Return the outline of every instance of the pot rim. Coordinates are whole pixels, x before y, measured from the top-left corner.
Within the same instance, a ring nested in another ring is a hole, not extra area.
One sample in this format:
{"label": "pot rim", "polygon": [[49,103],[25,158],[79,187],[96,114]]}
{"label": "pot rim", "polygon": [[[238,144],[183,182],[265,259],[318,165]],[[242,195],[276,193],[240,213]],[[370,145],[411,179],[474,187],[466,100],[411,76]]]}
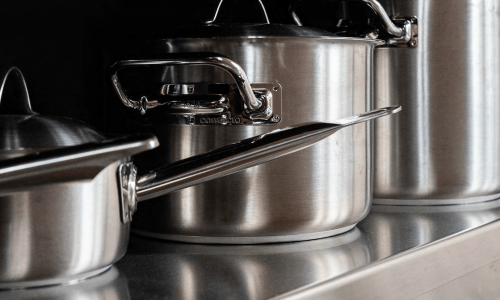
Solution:
{"label": "pot rim", "polygon": [[322,37],[314,36],[264,36],[257,35],[253,36],[216,36],[208,38],[202,37],[191,37],[169,38],[168,37],[155,39],[155,41],[162,41],[173,42],[195,40],[212,40],[216,39],[221,40],[248,40],[253,39],[266,40],[291,40],[295,41],[304,39],[305,40],[328,41],[333,41],[343,43],[356,43],[371,44],[377,46],[385,45],[385,42],[383,40],[375,39],[352,37],[348,37],[326,36]]}

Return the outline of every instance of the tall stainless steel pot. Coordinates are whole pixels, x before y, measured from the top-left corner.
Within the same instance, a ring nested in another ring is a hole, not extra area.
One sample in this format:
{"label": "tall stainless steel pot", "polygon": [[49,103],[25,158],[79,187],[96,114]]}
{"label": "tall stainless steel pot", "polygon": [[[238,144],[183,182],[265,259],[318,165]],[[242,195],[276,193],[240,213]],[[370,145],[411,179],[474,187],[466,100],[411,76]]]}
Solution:
{"label": "tall stainless steel pot", "polygon": [[[163,148],[164,152],[153,159],[163,163],[170,163],[258,134],[300,123],[315,121],[330,122],[336,119],[368,110],[372,108],[373,48],[383,42],[368,38],[346,38],[332,35],[327,32],[298,26],[270,24],[219,24],[213,22],[205,26],[175,30],[156,39],[146,51],[168,56],[165,60],[143,60],[118,62],[113,71],[113,82],[116,90],[125,105],[152,114],[157,119],[155,133],[159,140],[180,146],[173,148]],[[369,123],[354,126],[306,150],[222,179],[178,191],[143,204],[133,223],[133,230],[143,235],[182,241],[212,243],[259,243],[306,240],[334,235],[349,230],[368,213],[372,198],[372,131]],[[164,65],[150,85],[157,83],[163,94],[157,98],[138,97],[132,102],[117,83],[117,70],[126,66],[153,66]],[[216,96],[222,99],[230,98],[239,89],[243,101],[237,96],[226,105],[204,105]],[[236,81],[239,87],[226,92],[205,93],[211,86],[232,86]],[[253,119],[252,113],[266,112],[262,118]],[[203,55],[193,58],[194,53],[214,52],[219,54]],[[251,102],[273,103],[254,108]],[[247,88],[241,86],[241,81],[253,84]],[[159,102],[165,105],[153,109]]]}
{"label": "tall stainless steel pot", "polygon": [[398,111],[397,107],[380,110],[338,121],[338,124],[317,123],[299,126],[265,134],[169,165],[139,176],[130,156],[158,146],[157,140],[150,136],[134,136],[105,140],[100,134],[81,122],[67,118],[39,116],[31,110],[25,83],[21,72],[16,68],[10,68],[0,87],[0,142],[2,152],[19,154],[19,149],[32,154],[0,160],[0,288],[20,288],[69,282],[92,276],[104,271],[124,255],[128,241],[130,221],[137,207],[137,202],[240,170],[301,149],[345,127]]}
{"label": "tall stainless steel pot", "polygon": [[380,0],[393,16],[406,16],[419,15],[419,47],[415,49],[380,48],[375,50],[375,105],[386,105],[399,102],[405,109],[404,113],[393,118],[376,122],[374,192],[375,204],[436,205],[479,202],[498,198],[500,194],[500,111],[500,2],[496,0]]}

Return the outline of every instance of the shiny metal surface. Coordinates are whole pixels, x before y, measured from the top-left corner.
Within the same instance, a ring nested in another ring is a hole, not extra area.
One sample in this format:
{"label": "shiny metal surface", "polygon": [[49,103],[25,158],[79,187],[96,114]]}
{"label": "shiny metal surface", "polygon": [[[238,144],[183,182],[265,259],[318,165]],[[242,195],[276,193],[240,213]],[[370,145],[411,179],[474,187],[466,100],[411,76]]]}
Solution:
{"label": "shiny metal surface", "polygon": [[98,142],[104,139],[97,131],[84,123],[80,121],[68,118],[49,116],[41,116],[34,112],[31,107],[27,86],[22,73],[17,67],[11,67],[5,73],[1,74],[2,82],[0,86],[0,160],[17,157],[25,155],[62,147],[78,145],[83,143]]}
{"label": "shiny metal surface", "polygon": [[299,126],[268,133],[204,154],[181,161],[167,168],[159,169],[138,179],[136,186],[137,171],[129,161],[130,156],[157,146],[158,142],[153,136],[134,136],[105,141],[99,144],[88,144],[49,151],[39,154],[0,161],[0,201],[3,206],[0,215],[0,288],[22,288],[63,283],[82,279],[102,272],[123,255],[128,239],[129,223],[136,208],[137,199],[146,200],[155,196],[226,175],[302,149],[346,127],[399,111],[401,107],[392,107],[338,120],[338,124],[318,123]]}
{"label": "shiny metal surface", "polygon": [[[129,225],[123,225],[120,219],[120,210],[117,185],[108,184],[116,181],[116,170],[121,161],[116,161],[103,170],[92,180],[27,187],[21,192],[5,192],[5,188],[0,189],[0,200],[2,206],[0,216],[0,288],[24,287],[60,283],[84,278],[93,275],[98,270],[104,271],[109,266],[125,254],[129,233]],[[81,174],[81,170],[75,172]]]}
{"label": "shiny metal surface", "polygon": [[125,276],[119,272],[116,267],[111,267],[109,270],[100,275],[83,281],[66,284],[40,288],[21,289],[13,290],[0,290],[0,298],[4,300],[30,300],[34,299],[41,300],[113,300],[125,300],[130,299],[127,280]]}
{"label": "shiny metal surface", "polygon": [[445,206],[377,206],[355,229],[334,237],[302,242],[259,245],[210,245],[188,244],[150,239],[132,234],[126,256],[115,265],[121,276],[115,280],[109,277],[109,272],[75,284],[24,290],[0,291],[0,299],[69,299],[73,295],[80,295],[84,300],[89,294],[103,300],[113,296],[117,299],[297,299],[398,299],[496,299],[498,288],[496,279],[498,275],[497,268],[500,257],[500,200],[482,203]]}
{"label": "shiny metal surface", "polygon": [[[500,199],[484,203],[444,206],[375,206],[368,216],[354,229],[342,235],[311,241],[262,245],[197,245],[148,239],[132,235],[127,254],[116,266],[128,279],[131,299],[171,298],[176,299],[387,299],[417,299],[437,289],[454,295],[454,291],[443,288],[449,284],[453,288],[452,282],[500,259]],[[476,282],[480,280],[485,288],[495,289],[496,282],[479,274]],[[460,286],[465,296],[478,286],[470,286],[465,282]],[[484,271],[486,277],[495,271]],[[479,293],[471,295],[488,295]]]}
{"label": "shiny metal surface", "polygon": [[[500,241],[498,234],[500,223],[496,216],[495,221],[489,224],[481,226],[465,226],[464,231],[453,234],[420,246],[411,248],[393,255],[368,266],[346,274],[337,278],[306,287],[277,297],[277,299],[330,299],[334,297],[342,299],[412,299],[448,283],[483,266],[500,259],[500,252],[498,248]],[[426,236],[426,227],[417,232]],[[427,233],[434,233],[431,229]],[[398,243],[397,239],[391,241]]]}
{"label": "shiny metal surface", "polygon": [[417,15],[419,19],[419,47],[415,49],[375,49],[375,102],[378,107],[398,103],[404,107],[404,112],[393,118],[376,121],[374,190],[375,204],[429,205],[478,202],[496,199],[500,193],[500,86],[500,3],[496,0],[433,1],[425,0],[385,0],[381,1],[390,14],[398,16]]}
{"label": "shiny metal surface", "polygon": [[[224,1],[225,0],[220,0],[220,1],[216,10],[213,19],[206,22],[208,24],[215,23],[217,19],[219,12],[220,9]],[[265,20],[265,23],[270,24],[268,16],[265,8],[261,0],[258,0],[259,5],[260,4],[262,11],[261,11],[263,16]]]}
{"label": "shiny metal surface", "polygon": [[450,282],[443,285],[415,298],[415,300],[444,300],[467,299],[497,299],[500,294],[500,287],[498,283],[500,279],[500,272],[497,271],[500,267],[500,259],[490,264],[484,266]]}
{"label": "shiny metal surface", "polygon": [[142,96],[140,101],[134,101],[128,97],[122,87],[117,74],[118,70],[129,67],[148,66],[164,66],[187,65],[200,66],[207,65],[219,67],[231,74],[241,95],[247,110],[248,118],[257,121],[267,121],[273,118],[273,113],[271,99],[267,99],[268,93],[259,93],[259,99],[256,97],[245,72],[236,62],[226,57],[213,53],[188,53],[183,56],[175,58],[134,60],[129,60],[117,62],[111,68],[112,72],[111,79],[116,92],[121,99],[123,104],[128,107],[140,110],[142,114],[145,114],[147,109],[156,107],[160,104],[158,100],[148,100],[146,96]]}
{"label": "shiny metal surface", "polygon": [[[277,123],[281,120],[282,104],[281,86],[277,83],[254,83],[250,85],[255,97],[264,101],[268,109],[264,108],[262,112],[251,113],[244,107],[240,94],[234,84],[212,84],[200,83],[198,84],[166,84],[162,86],[160,94],[156,100],[147,102],[148,105],[152,103],[157,106],[162,106],[162,124],[207,125],[247,125]],[[212,86],[218,86],[225,90],[226,93],[209,91]]]}
{"label": "shiny metal surface", "polygon": [[[131,299],[171,298],[176,299],[266,299],[317,281],[335,277],[348,271],[366,265],[372,261],[369,244],[364,234],[356,228],[346,233],[338,236],[303,242],[262,245],[238,246],[195,245],[161,241],[133,236],[127,255],[117,268],[130,279]],[[147,281],[141,280],[146,276],[151,279]],[[146,283],[149,288],[141,288]]]}
{"label": "shiny metal surface", "polygon": [[150,199],[213,179],[228,175],[279,157],[302,150],[342,129],[401,111],[401,106],[395,106],[373,110],[369,112],[337,120],[332,123],[314,123],[277,130],[267,133],[199,155],[153,171],[143,177],[137,185],[137,200],[142,201]]}
{"label": "shiny metal surface", "polygon": [[[178,191],[141,204],[132,226],[138,231],[186,242],[196,235],[208,242],[217,242],[250,238],[258,242],[261,236],[266,243],[269,238],[294,240],[293,236],[303,239],[316,238],[314,234],[349,227],[361,220],[368,212],[372,196],[371,167],[371,125],[367,123],[344,129],[330,138],[302,151],[221,179]],[[184,38],[158,40],[158,53],[215,52],[229,56],[244,69],[250,82],[279,82],[282,88],[282,121],[277,125],[225,126],[162,125],[160,117],[155,124],[155,133],[161,142],[176,146],[160,146],[162,154],[154,158],[156,164],[166,164],[256,135],[298,124],[310,122],[333,122],[337,119],[370,110],[372,106],[372,49],[382,42],[365,39],[326,37],[223,37],[219,38]],[[221,70],[211,67],[176,66],[163,68],[158,76],[163,83],[230,83],[234,80]]]}
{"label": "shiny metal surface", "polygon": [[[383,6],[376,0],[348,0],[350,1],[354,1],[366,3],[370,7],[371,7],[380,19],[386,31],[394,37],[387,40],[388,44],[395,45],[399,47],[409,47],[414,48],[418,46],[418,23],[415,15],[407,15],[399,16],[399,18],[390,18]],[[288,8],[295,23],[300,26],[303,26],[302,22],[296,12],[296,7],[305,1],[303,0],[297,0]],[[399,25],[397,25],[393,22],[403,23]]]}

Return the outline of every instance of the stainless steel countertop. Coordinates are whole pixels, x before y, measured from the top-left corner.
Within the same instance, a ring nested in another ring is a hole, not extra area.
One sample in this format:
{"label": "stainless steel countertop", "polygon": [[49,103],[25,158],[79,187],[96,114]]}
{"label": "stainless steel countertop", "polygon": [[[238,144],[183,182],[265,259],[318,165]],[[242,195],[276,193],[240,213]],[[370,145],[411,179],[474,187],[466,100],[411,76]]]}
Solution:
{"label": "stainless steel countertop", "polygon": [[74,284],[44,288],[0,292],[0,299],[265,299],[275,297],[279,299],[419,299],[455,299],[491,299],[500,293],[498,284],[500,261],[500,200],[476,204],[427,207],[407,206],[373,206],[371,214],[354,229],[342,235],[305,242],[259,245],[210,245],[177,243],[150,239],[132,235],[126,256],[106,273]]}

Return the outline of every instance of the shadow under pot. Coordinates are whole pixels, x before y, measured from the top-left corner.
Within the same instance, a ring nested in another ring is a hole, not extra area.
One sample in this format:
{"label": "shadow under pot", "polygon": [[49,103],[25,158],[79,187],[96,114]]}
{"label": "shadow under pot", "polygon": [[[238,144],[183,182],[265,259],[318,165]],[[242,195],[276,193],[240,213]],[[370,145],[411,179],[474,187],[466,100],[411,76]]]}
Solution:
{"label": "shadow under pot", "polygon": [[[385,42],[368,38],[354,38],[340,37],[321,30],[291,25],[267,24],[218,24],[217,20],[207,25],[181,28],[159,34],[145,46],[143,59],[119,61],[112,68],[112,83],[124,106],[137,109],[154,121],[154,132],[164,147],[151,156],[144,164],[167,164],[256,135],[298,124],[310,122],[329,122],[372,109],[373,49]],[[133,231],[146,236],[189,242],[210,243],[260,243],[308,240],[339,234],[350,229],[367,215],[372,201],[372,130],[370,122],[351,127],[306,150],[227,177],[165,195],[143,204],[133,223]],[[126,73],[138,76],[143,68],[148,66],[153,76],[147,90],[157,91],[152,95],[135,90],[137,97],[128,96],[123,89],[133,90],[133,80],[122,87],[119,77]]]}

